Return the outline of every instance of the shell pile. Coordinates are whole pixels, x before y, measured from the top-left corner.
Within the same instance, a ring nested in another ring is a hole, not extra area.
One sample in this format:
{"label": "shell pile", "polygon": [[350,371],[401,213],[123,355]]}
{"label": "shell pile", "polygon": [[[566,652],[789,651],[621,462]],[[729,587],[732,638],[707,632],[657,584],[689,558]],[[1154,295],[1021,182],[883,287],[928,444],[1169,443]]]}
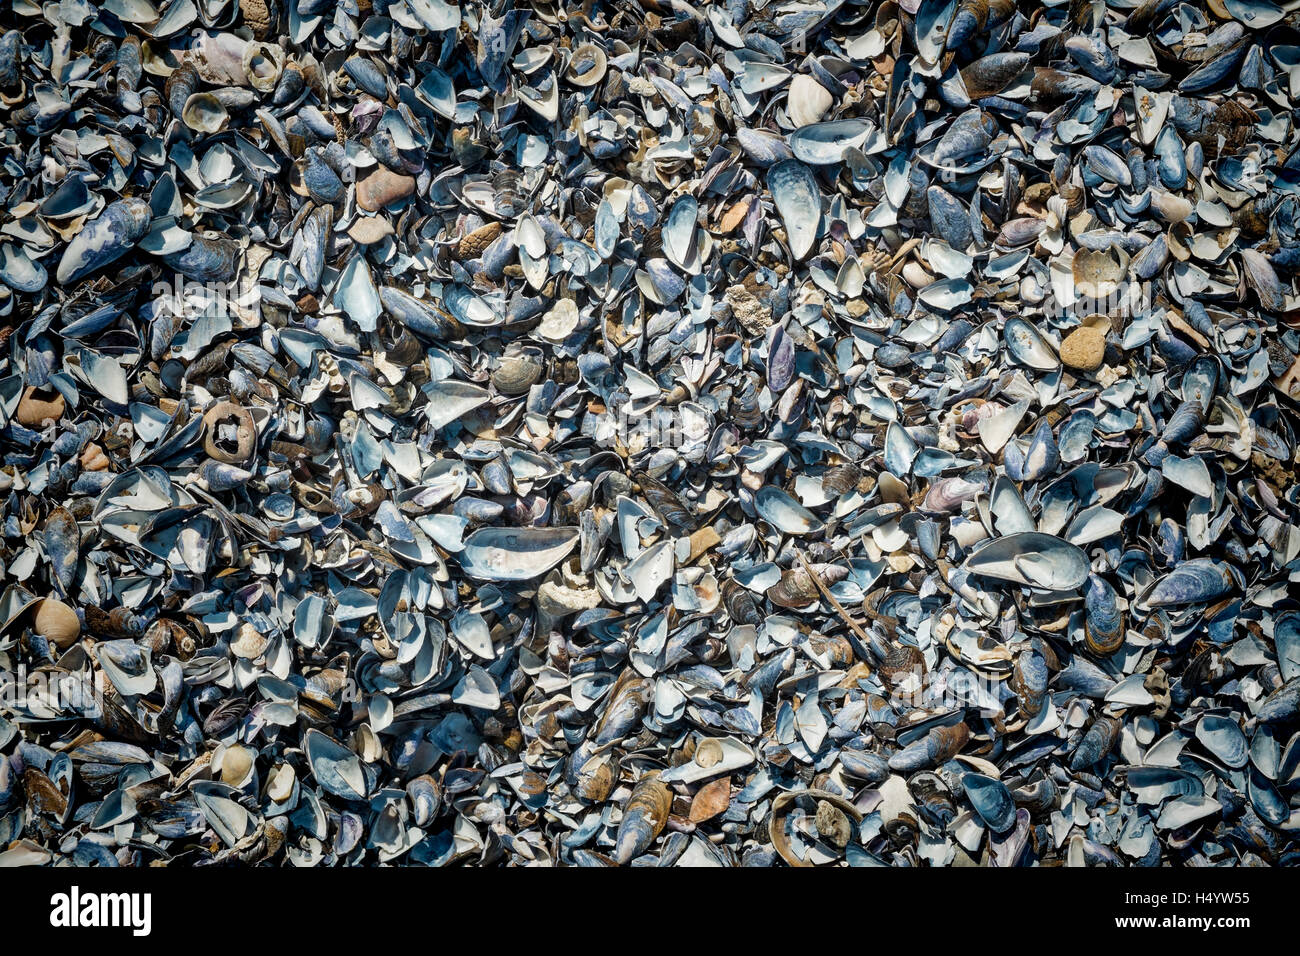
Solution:
{"label": "shell pile", "polygon": [[729,0],[720,3],[481,0],[12,0],[0,21],[0,864],[1099,865],[1278,865],[1300,861],[1300,495],[1296,482],[1300,389],[1300,129],[1300,15],[1293,1]]}

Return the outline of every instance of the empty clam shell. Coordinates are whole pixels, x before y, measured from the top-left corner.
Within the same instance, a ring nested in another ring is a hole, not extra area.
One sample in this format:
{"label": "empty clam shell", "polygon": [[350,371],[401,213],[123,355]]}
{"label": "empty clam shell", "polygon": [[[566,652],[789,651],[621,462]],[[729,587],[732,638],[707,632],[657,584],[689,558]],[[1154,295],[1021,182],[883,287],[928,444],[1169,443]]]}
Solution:
{"label": "empty clam shell", "polygon": [[1089,570],[1089,564],[1084,551],[1058,537],[1034,531],[999,537],[979,547],[967,558],[964,567],[972,573],[1014,582],[1028,586],[1061,591],[1078,589],[1085,583]]}
{"label": "empty clam shell", "polygon": [[463,551],[458,555],[462,569],[471,576],[487,580],[514,581],[530,580],[548,571],[565,558],[578,542],[578,530],[574,528],[484,528],[474,532],[465,539]]}
{"label": "empty clam shell", "polygon": [[796,160],[788,160],[775,164],[768,172],[768,185],[786,230],[791,252],[796,260],[803,259],[810,251],[817,236],[821,221],[820,195],[813,175],[808,168]]}

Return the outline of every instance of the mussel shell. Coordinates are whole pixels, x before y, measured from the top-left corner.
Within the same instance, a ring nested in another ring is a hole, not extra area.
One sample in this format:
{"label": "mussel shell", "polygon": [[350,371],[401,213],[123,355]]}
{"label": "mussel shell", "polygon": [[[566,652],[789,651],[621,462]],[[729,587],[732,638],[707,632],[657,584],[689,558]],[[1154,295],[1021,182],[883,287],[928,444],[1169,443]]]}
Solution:
{"label": "mussel shell", "polygon": [[1085,643],[1089,650],[1100,656],[1107,656],[1114,653],[1123,645],[1125,638],[1124,614],[1119,607],[1118,595],[1113,587],[1104,579],[1095,574],[1089,576],[1084,596],[1085,608]]}
{"label": "mussel shell", "polygon": [[994,833],[1000,834],[1009,831],[1016,823],[1016,806],[1009,790],[1001,781],[982,774],[970,772],[962,775],[961,781],[964,794],[980,818]]}
{"label": "mussel shell", "polygon": [[660,782],[656,773],[649,773],[642,777],[633,789],[623,812],[623,816],[615,836],[614,855],[617,862],[622,866],[646,851],[665,828],[671,811],[672,795],[666,786]]}

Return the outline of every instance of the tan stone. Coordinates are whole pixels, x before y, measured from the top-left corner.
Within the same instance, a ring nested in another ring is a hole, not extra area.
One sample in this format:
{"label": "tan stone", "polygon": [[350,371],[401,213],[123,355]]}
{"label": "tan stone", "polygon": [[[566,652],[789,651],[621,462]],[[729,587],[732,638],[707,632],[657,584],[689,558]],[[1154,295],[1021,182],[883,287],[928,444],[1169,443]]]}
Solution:
{"label": "tan stone", "polygon": [[379,166],[357,184],[357,203],[360,208],[367,211],[375,211],[407,197],[414,192],[416,181],[413,177],[397,173],[383,166]]}
{"label": "tan stone", "polygon": [[387,219],[380,216],[372,217],[358,217],[348,229],[349,236],[356,242],[362,245],[367,245],[375,243],[394,233],[394,229]]}
{"label": "tan stone", "polygon": [[265,39],[269,33],[272,25],[270,11],[266,0],[240,0],[239,4],[244,17],[244,22],[253,32],[257,39]]}
{"label": "tan stone", "polygon": [[742,199],[731,206],[724,214],[719,225],[720,232],[724,234],[730,233],[740,226],[748,212],[751,200]]}
{"label": "tan stone", "polygon": [[689,538],[690,550],[685,564],[691,564],[707,551],[721,543],[721,538],[712,527],[706,526],[692,533]]}
{"label": "tan stone", "polygon": [[29,387],[20,400],[15,413],[15,418],[20,424],[34,428],[41,426],[47,420],[61,418],[65,410],[65,401],[61,394],[52,390],[39,392],[35,387]]}
{"label": "tan stone", "polygon": [[724,294],[725,301],[729,304],[738,323],[749,336],[754,337],[764,334],[772,322],[772,312],[770,307],[743,285],[737,284],[728,288]]}
{"label": "tan stone", "polygon": [[1071,368],[1084,371],[1094,371],[1101,366],[1105,351],[1105,335],[1100,329],[1089,326],[1081,326],[1073,331],[1063,340],[1060,351],[1060,358],[1065,365]]}

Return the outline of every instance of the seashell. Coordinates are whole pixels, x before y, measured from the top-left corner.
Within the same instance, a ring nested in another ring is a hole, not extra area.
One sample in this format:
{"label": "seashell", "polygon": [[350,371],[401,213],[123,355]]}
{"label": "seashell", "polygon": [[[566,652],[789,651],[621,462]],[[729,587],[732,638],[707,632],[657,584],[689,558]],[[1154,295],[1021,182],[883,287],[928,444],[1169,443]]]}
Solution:
{"label": "seashell", "polygon": [[585,12],[541,4],[295,0],[19,3],[0,29],[8,214],[0,222],[0,500],[4,529],[0,659],[23,681],[0,720],[0,865],[478,865],[1285,865],[1295,861],[1300,744],[1300,613],[1295,602],[1300,203],[1290,185],[1300,131],[1288,106],[1300,71],[1290,12],[1270,0],[1019,6],[1010,0],[909,0],[901,4],[741,3]]}
{"label": "seashell", "polygon": [[1117,594],[1112,586],[1104,579],[1094,574],[1089,576],[1084,596],[1085,608],[1085,643],[1089,650],[1100,656],[1108,656],[1116,652],[1123,645],[1125,638],[1124,616],[1119,607]]}
{"label": "seashell", "polygon": [[[580,767],[574,772],[571,784],[576,794],[582,799],[595,803],[604,802],[613,790],[617,768],[615,761],[607,755],[599,755],[582,761]],[[572,759],[576,763],[581,755],[576,753]]]}
{"label": "seashell", "polygon": [[239,465],[252,459],[256,447],[257,431],[252,416],[247,410],[232,402],[217,402],[202,416],[205,432],[204,451],[216,461]]}
{"label": "seashell", "polygon": [[892,771],[889,761],[879,755],[866,751],[846,749],[840,751],[841,763],[845,773],[852,777],[862,780],[870,784],[880,783],[888,777]]}
{"label": "seashell", "polygon": [[1203,558],[1183,562],[1153,584],[1142,600],[1150,607],[1175,606],[1210,602],[1230,592],[1239,586],[1231,568],[1226,564]]}
{"label": "seashell", "polygon": [[1097,718],[1090,726],[1072,755],[1070,765],[1072,770],[1082,770],[1093,766],[1101,761],[1110,753],[1119,737],[1121,726],[1120,721],[1104,715]]}
{"label": "seashell", "polygon": [[1260,724],[1268,724],[1288,721],[1294,718],[1300,705],[1300,678],[1292,678],[1268,695],[1254,715]]}
{"label": "seashell", "polygon": [[210,134],[220,132],[225,129],[229,121],[229,112],[218,97],[213,94],[205,92],[196,92],[188,97],[180,114],[186,126],[197,132]]}
{"label": "seashell", "polygon": [[855,806],[836,794],[824,790],[809,789],[783,792],[773,800],[769,828],[771,841],[778,854],[791,866],[804,867],[817,865],[815,861],[797,853],[787,828],[793,808],[801,804],[809,804],[818,837],[825,840],[838,849],[843,849],[852,839],[854,829],[862,820],[862,814]]}
{"label": "seashell", "polygon": [[46,519],[44,533],[44,548],[54,576],[64,593],[69,593],[73,583],[79,558],[81,535],[75,519],[67,509],[61,507],[53,510]]}
{"label": "seashell", "polygon": [[891,756],[888,761],[889,769],[903,773],[910,773],[943,764],[960,752],[969,739],[969,729],[965,723],[958,723],[951,726],[937,726],[923,737],[913,742]]}
{"label": "seashell", "polygon": [[1273,638],[1280,675],[1284,681],[1289,681],[1300,675],[1300,613],[1291,611],[1280,614],[1275,618],[1273,626]]}
{"label": "seashell", "polygon": [[1022,452],[1019,443],[1013,442],[1004,449],[1003,461],[1008,477],[1018,481],[1037,481],[1055,473],[1060,463],[1059,452],[1050,426],[1047,421],[1042,420],[1030,438],[1027,446]]}
{"label": "seashell", "polygon": [[435,341],[455,340],[464,335],[464,327],[451,315],[403,291],[390,286],[379,287],[378,294],[381,305],[388,315],[416,334]]}
{"label": "seashell", "polygon": [[936,166],[947,166],[985,153],[997,130],[997,124],[990,115],[975,107],[959,115],[942,134],[931,158]]}
{"label": "seashell", "polygon": [[1228,767],[1236,769],[1245,766],[1248,759],[1248,746],[1245,736],[1236,722],[1226,717],[1207,714],[1201,718],[1196,727],[1196,739],[1215,757]]}
{"label": "seashell", "polygon": [[25,252],[9,243],[0,245],[0,281],[18,292],[32,293],[39,292],[47,285],[48,275],[45,269],[30,258]]}
{"label": "seashell", "polygon": [[168,266],[187,278],[200,283],[229,282],[235,278],[239,268],[240,250],[237,244],[218,235],[203,233],[194,235],[188,247],[181,251],[160,256]]}
{"label": "seashell", "polygon": [[[751,160],[762,167],[768,167],[793,158],[794,153],[784,139],[769,131],[739,127],[736,134],[737,142]],[[738,204],[732,208],[738,215],[742,215],[748,211],[749,204]],[[737,223],[722,231],[727,232],[733,231]]]}
{"label": "seashell", "polygon": [[822,523],[817,517],[780,489],[770,486],[764,486],[755,495],[755,507],[761,517],[775,528],[783,533],[800,535],[814,533],[822,529]]}
{"label": "seashell", "polygon": [[725,812],[730,803],[731,789],[730,781],[724,778],[702,786],[693,798],[687,818],[691,822],[697,824],[710,820]]}
{"label": "seashell", "polygon": [[456,257],[462,261],[477,258],[501,235],[502,228],[500,223],[493,221],[482,226],[461,238],[457,246]]}
{"label": "seashell", "polygon": [[504,358],[492,374],[492,382],[499,392],[506,395],[525,394],[543,374],[544,368],[536,356],[528,353],[519,353]]}
{"label": "seashell", "polygon": [[1030,60],[1029,54],[1005,52],[987,55],[974,61],[960,71],[962,81],[965,86],[967,95],[974,101],[1000,93],[1025,70]]}
{"label": "seashell", "polygon": [[1085,554],[1078,548],[1054,536],[1035,531],[1014,534],[992,540],[977,549],[967,559],[963,567],[973,573],[1043,589],[1066,591],[1079,589],[1088,577],[1089,565]]}
{"label": "seashell", "polygon": [[1015,825],[1016,817],[1016,808],[1010,792],[1002,782],[979,773],[965,773],[961,777],[962,788],[972,807],[989,829],[995,833],[1005,833]]}
{"label": "seashell", "polygon": [[1054,352],[1032,325],[1026,321],[1018,318],[1010,318],[1004,325],[1003,336],[1010,355],[1018,362],[1032,369],[1040,371],[1052,371],[1060,367],[1060,361]]}
{"label": "seashell", "polygon": [[791,253],[795,260],[800,260],[807,256],[813,245],[821,225],[820,195],[811,171],[797,160],[786,160],[772,166],[768,172],[768,186],[786,230]]}
{"label": "seashell", "polygon": [[663,772],[658,777],[664,783],[694,783],[724,774],[729,775],[754,763],[755,756],[752,750],[734,738],[702,738],[697,743],[693,757],[690,762]]}
{"label": "seashell", "polygon": [[950,192],[938,186],[930,186],[926,192],[929,217],[937,234],[952,248],[960,252],[966,251],[973,241],[969,212]]}
{"label": "seashell", "polygon": [[[1119,249],[1112,247],[1104,250],[1080,249],[1075,255],[1071,267],[1077,294],[1091,300],[1105,300],[1115,295],[1126,272],[1127,259]],[[1123,168],[1127,177],[1127,167],[1116,157],[1113,162]],[[1113,157],[1113,153],[1106,149],[1103,154]]]}
{"label": "seashell", "polygon": [[1049,680],[1048,666],[1045,656],[1037,646],[1032,646],[1017,654],[1008,684],[1019,698],[1021,709],[1030,716],[1041,714]]}
{"label": "seashell", "polygon": [[586,43],[576,48],[570,56],[564,75],[566,82],[578,87],[595,87],[605,77],[607,70],[607,57],[605,51],[593,43]]}
{"label": "seashell", "polygon": [[520,581],[529,580],[547,572],[566,557],[578,542],[577,528],[482,528],[465,538],[463,551],[458,556],[465,573],[477,578],[500,581]]}
{"label": "seashell", "polygon": [[797,128],[812,125],[821,120],[833,104],[832,94],[813,77],[798,73],[792,78],[786,94],[786,111]]}
{"label": "seashell", "polygon": [[157,684],[158,678],[151,665],[151,652],[146,648],[139,647],[132,639],[124,638],[95,644],[94,651],[101,669],[118,693],[124,697],[132,697],[151,692]]}
{"label": "seashell", "polygon": [[318,730],[312,729],[305,734],[305,750],[312,773],[319,786],[329,793],[347,800],[365,799],[368,789],[360,758],[353,752]]}
{"label": "seashell", "polygon": [[958,3],[953,0],[925,0],[917,6],[914,28],[915,45],[922,62],[933,64],[938,62],[950,39],[949,31],[957,13]]}
{"label": "seashell", "polygon": [[645,852],[660,834],[666,826],[671,809],[672,798],[668,788],[659,781],[657,774],[651,773],[642,777],[633,789],[626,805],[615,838],[614,854],[617,864],[623,865]]}
{"label": "seashell", "polygon": [[[796,159],[811,165],[827,165],[842,162],[847,151],[851,149],[861,149],[874,127],[865,120],[839,120],[800,127],[789,136],[789,145]],[[815,196],[816,191],[814,186],[810,189]],[[773,193],[774,199],[778,198],[774,188]]]}
{"label": "seashell", "polygon": [[69,284],[105,267],[125,254],[144,233],[151,217],[148,205],[141,200],[125,199],[109,204],[97,218],[85,225],[69,243],[60,260],[55,279],[61,284]]}
{"label": "seashell", "polygon": [[57,599],[46,597],[37,603],[32,622],[33,630],[47,639],[61,649],[67,649],[75,643],[80,633],[81,627],[80,619],[73,608]]}

